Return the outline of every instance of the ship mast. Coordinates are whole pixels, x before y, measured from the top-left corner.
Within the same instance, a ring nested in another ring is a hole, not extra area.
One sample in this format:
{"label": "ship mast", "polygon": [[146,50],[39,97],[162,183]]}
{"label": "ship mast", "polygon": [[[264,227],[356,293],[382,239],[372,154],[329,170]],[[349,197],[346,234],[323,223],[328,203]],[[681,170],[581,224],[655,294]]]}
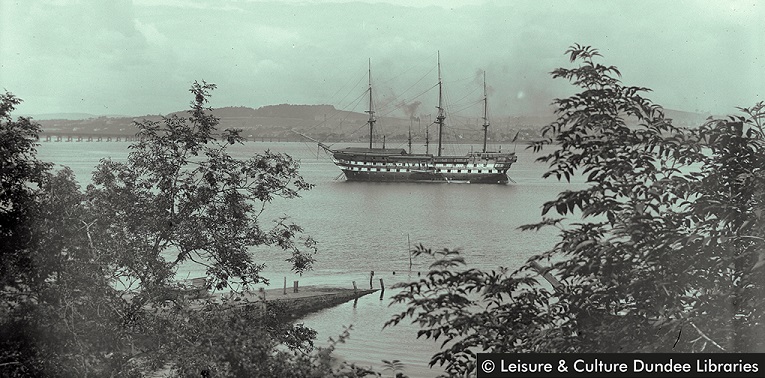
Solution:
{"label": "ship mast", "polygon": [[412,133],[411,135],[412,128],[413,118],[414,117],[410,116],[410,123],[409,127],[408,140],[409,154],[412,154]]}
{"label": "ship mast", "polygon": [[484,113],[483,117],[484,123],[483,122],[484,133],[483,144],[483,148],[482,152],[485,153],[487,152],[487,131],[489,126],[488,117],[488,103],[487,99],[486,78],[486,73],[484,70],[484,80],[483,84],[484,94]]}
{"label": "ship mast", "polygon": [[369,148],[371,149],[373,145],[373,129],[375,121],[374,115],[373,104],[372,90],[371,75],[371,57],[369,60],[368,72],[369,84],[368,90],[369,94],[369,111],[365,111],[369,114],[368,125],[369,123]]}
{"label": "ship mast", "polygon": [[442,101],[442,81],[441,77],[440,54],[440,50],[438,53],[438,84],[439,90],[438,107],[437,105],[438,113],[436,118],[436,122],[438,125],[438,147],[437,156],[441,156],[442,152],[442,135],[445,116]]}
{"label": "ship mast", "polygon": [[426,133],[425,142],[426,154],[429,154],[429,131],[430,119],[431,115],[429,113],[429,119],[428,123],[426,127]]}

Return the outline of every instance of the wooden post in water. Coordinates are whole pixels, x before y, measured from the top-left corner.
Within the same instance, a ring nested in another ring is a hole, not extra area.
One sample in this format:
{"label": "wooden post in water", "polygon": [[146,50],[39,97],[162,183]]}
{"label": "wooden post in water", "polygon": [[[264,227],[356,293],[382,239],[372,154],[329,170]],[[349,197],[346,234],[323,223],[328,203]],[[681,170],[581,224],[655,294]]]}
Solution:
{"label": "wooden post in water", "polygon": [[283,291],[283,295],[286,295],[287,293],[287,284],[286,275],[284,278]]}
{"label": "wooden post in water", "polygon": [[385,287],[384,289],[383,277],[379,279],[380,283],[380,289],[381,287],[380,296],[380,300],[383,300],[384,294]]}
{"label": "wooden post in water", "polygon": [[293,282],[293,291],[294,293],[298,293],[298,282],[297,280]]}
{"label": "wooden post in water", "polygon": [[409,270],[410,274],[412,270],[412,250],[411,248],[410,237],[408,233],[407,235],[408,248],[409,258]]}
{"label": "wooden post in water", "polygon": [[374,271],[371,271],[370,276],[370,290],[373,289],[373,283]]}
{"label": "wooden post in water", "polygon": [[358,291],[356,282],[354,281],[352,281],[353,287],[355,294]]}

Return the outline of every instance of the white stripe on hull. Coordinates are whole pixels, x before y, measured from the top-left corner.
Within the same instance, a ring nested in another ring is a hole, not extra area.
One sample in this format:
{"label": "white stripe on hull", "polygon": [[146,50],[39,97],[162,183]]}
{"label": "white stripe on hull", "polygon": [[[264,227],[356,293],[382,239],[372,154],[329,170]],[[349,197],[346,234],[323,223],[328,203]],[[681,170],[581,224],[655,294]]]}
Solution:
{"label": "white stripe on hull", "polygon": [[383,182],[439,182],[444,183],[448,182],[465,183],[489,183],[500,184],[507,183],[508,179],[505,173],[481,174],[446,174],[431,172],[395,172],[359,171],[343,170],[347,180],[352,181]]}

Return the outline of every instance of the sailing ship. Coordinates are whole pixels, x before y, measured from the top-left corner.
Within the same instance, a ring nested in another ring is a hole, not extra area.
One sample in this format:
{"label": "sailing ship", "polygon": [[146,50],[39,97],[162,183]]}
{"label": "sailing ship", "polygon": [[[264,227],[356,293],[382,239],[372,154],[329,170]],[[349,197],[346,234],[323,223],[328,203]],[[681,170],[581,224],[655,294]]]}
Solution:
{"label": "sailing ship", "polygon": [[333,163],[341,169],[347,181],[390,182],[428,182],[506,184],[509,179],[506,173],[517,159],[515,153],[492,152],[487,150],[487,138],[489,125],[488,116],[488,100],[484,75],[483,149],[479,152],[472,152],[459,156],[442,155],[442,136],[446,117],[443,105],[443,89],[439,56],[438,63],[438,110],[435,122],[438,126],[438,149],[436,154],[411,153],[411,135],[409,152],[403,149],[373,148],[373,129],[376,121],[372,95],[371,64],[369,71],[369,107],[366,112],[369,116],[367,123],[369,127],[369,144],[368,148],[350,147],[343,149],[334,149],[318,141],[319,146],[331,154]]}

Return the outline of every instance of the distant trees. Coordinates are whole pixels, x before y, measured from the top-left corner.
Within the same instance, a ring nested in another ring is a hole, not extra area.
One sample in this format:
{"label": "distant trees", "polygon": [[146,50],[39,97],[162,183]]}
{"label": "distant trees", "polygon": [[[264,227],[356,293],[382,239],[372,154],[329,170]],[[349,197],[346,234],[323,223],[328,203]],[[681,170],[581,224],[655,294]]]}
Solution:
{"label": "distant trees", "polygon": [[[490,272],[461,268],[465,264],[459,254],[450,250],[434,251],[421,246],[416,253],[436,259],[425,279],[404,285],[393,301],[408,304],[408,309],[387,322],[391,326],[411,316],[422,327],[418,335],[443,341],[443,350],[432,357],[431,364],[446,364],[448,373],[457,375],[474,369],[475,353],[482,350],[489,352],[735,352],[765,350],[765,234],[763,212],[765,189],[765,141],[763,137],[763,104],[741,109],[747,115],[709,121],[699,129],[679,129],[663,116],[662,108],[642,96],[649,89],[622,85],[618,68],[597,63],[598,50],[576,44],[566,52],[577,67],[555,69],[551,76],[568,80],[581,90],[571,97],[555,100],[558,119],[543,129],[545,138],[530,145],[537,153],[550,144],[556,148],[538,159],[551,167],[543,176],[569,180],[575,175],[586,175],[587,188],[566,191],[542,205],[542,221],[521,228],[530,231],[550,226],[560,228],[560,239],[551,250],[533,258],[513,272],[503,269]],[[554,288],[540,280],[539,272],[549,273],[561,283]],[[574,216],[582,220],[569,220],[560,216]]]}
{"label": "distant trees", "polygon": [[26,118],[12,120],[11,112],[20,101],[8,92],[0,100],[0,146],[1,150],[0,235],[0,376],[139,376],[167,366],[176,376],[295,376],[364,375],[364,370],[350,366],[330,364],[331,347],[312,352],[315,332],[302,326],[279,322],[277,314],[254,311],[250,307],[197,301],[193,307],[174,277],[181,264],[200,264],[207,273],[206,287],[242,289],[265,280],[260,274],[263,265],[255,262],[246,248],[260,244],[285,250],[295,272],[310,270],[316,245],[310,237],[302,237],[300,227],[280,218],[267,228],[259,215],[274,197],[293,198],[311,187],[298,175],[298,163],[288,156],[267,152],[240,161],[227,153],[227,145],[241,141],[236,130],[216,131],[218,121],[206,106],[213,85],[202,82],[191,86],[192,100],[188,118],[170,116],[160,122],[144,121],[136,124],[141,141],[133,144],[126,163],[105,159],[95,168],[92,183],[83,193],[69,169],[53,172],[50,164],[38,161],[34,152],[39,127]]}

